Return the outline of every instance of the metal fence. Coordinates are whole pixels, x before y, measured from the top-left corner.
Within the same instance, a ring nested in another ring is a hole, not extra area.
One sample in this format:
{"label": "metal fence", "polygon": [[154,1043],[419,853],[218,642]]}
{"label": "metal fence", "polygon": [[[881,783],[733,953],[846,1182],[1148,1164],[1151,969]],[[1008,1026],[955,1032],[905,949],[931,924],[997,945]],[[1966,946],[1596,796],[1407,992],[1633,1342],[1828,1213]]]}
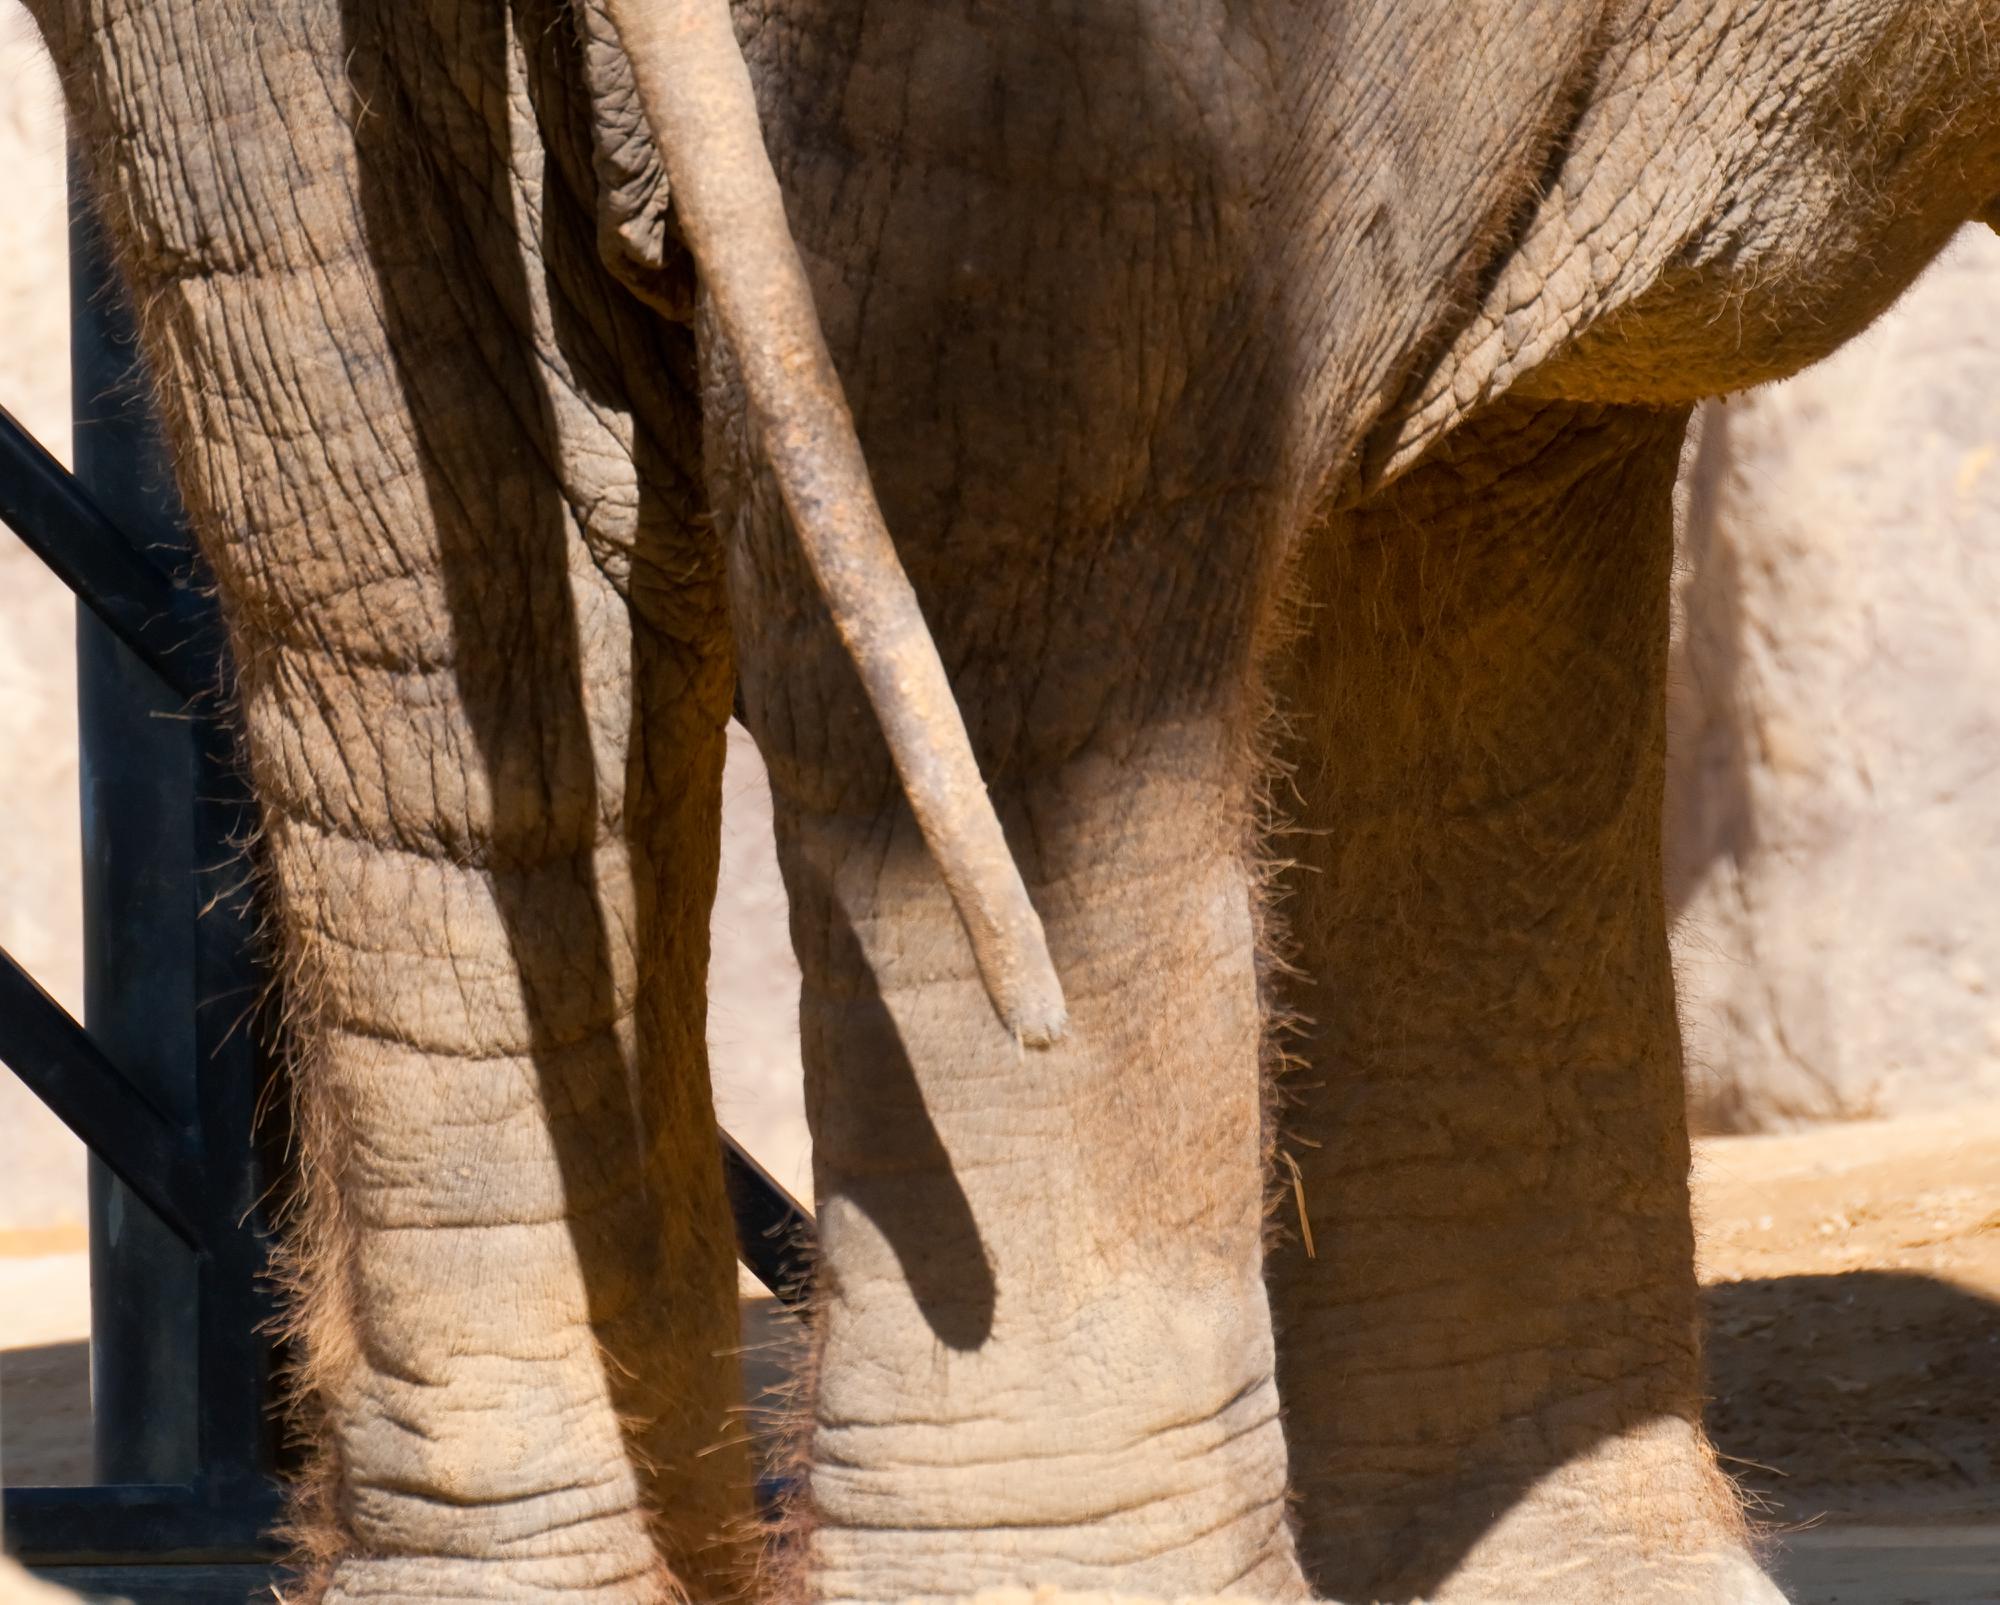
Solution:
{"label": "metal fence", "polygon": [[[0,516],[78,596],[78,702],[84,872],[85,1022],[82,1026],[0,951],[0,1057],[88,1146],[94,1485],[5,1489],[4,1530],[14,1553],[86,1587],[142,1600],[244,1597],[242,1582],[271,1566],[284,1463],[273,1403],[272,1291],[266,1279],[269,1199],[281,1176],[283,1100],[259,1015],[268,1005],[243,850],[253,816],[228,719],[224,643],[157,436],[128,315],[97,231],[73,200],[70,294],[75,473],[71,474],[0,410]],[[811,1219],[727,1136],[727,1180],[743,1262],[781,1298],[804,1297]]]}

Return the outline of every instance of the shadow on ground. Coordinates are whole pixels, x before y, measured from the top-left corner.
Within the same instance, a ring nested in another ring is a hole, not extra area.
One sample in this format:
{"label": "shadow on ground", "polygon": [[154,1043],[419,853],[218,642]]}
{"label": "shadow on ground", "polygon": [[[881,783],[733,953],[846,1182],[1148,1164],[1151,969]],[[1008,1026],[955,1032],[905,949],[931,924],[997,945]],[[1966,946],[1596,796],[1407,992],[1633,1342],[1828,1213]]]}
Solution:
{"label": "shadow on ground", "polygon": [[0,1477],[11,1486],[89,1483],[92,1479],[88,1343],[79,1340],[0,1350]]}
{"label": "shadow on ground", "polygon": [[2000,1304],[1941,1279],[1905,1271],[1864,1271],[1724,1282],[1703,1289],[1708,1328],[1709,1432],[1727,1465],[1770,1520],[1795,1523],[1828,1514],[1874,1519],[2000,1518]]}

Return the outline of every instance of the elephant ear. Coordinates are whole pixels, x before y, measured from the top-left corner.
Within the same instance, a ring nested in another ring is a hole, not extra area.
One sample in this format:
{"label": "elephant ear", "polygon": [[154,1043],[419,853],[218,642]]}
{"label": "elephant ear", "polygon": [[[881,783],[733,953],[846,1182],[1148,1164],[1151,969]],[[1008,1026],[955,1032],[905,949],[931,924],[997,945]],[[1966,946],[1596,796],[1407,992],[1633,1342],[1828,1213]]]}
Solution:
{"label": "elephant ear", "polygon": [[623,55],[673,194],[675,211],[720,330],[736,361],[753,430],[847,653],[870,700],[920,829],[953,898],[995,1013],[1020,1043],[1040,1047],[1058,1042],[1067,1028],[1066,1005],[1039,920],[1005,840],[932,637],[883,521],[841,385],[831,361],[761,133],[749,74],[735,39],[727,0],[593,0]]}

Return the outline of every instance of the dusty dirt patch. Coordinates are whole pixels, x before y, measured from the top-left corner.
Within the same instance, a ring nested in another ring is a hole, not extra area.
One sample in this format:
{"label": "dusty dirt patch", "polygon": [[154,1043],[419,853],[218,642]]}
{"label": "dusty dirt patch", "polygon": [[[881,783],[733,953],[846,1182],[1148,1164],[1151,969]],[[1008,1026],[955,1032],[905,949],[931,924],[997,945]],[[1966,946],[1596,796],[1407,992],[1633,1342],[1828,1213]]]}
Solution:
{"label": "dusty dirt patch", "polygon": [[1701,1145],[1696,1173],[1709,1337],[1710,1431],[1742,1483],[1779,1521],[1905,1519],[2000,1515],[2000,1103],[1938,1116],[1852,1124],[1791,1136],[1713,1139]]}

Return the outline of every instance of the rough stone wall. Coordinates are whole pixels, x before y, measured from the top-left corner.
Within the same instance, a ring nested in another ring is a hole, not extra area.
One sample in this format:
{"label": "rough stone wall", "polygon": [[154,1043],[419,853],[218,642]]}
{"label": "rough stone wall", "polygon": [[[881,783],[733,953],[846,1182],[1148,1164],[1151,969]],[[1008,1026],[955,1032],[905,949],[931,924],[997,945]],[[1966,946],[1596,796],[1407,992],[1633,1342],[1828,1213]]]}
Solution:
{"label": "rough stone wall", "polygon": [[1973,230],[1864,338],[1791,382],[1705,407],[1686,460],[1669,788],[1667,870],[1696,1118],[1709,1129],[1760,1130],[1817,1118],[1902,1113],[2000,1092],[2000,237]]}

